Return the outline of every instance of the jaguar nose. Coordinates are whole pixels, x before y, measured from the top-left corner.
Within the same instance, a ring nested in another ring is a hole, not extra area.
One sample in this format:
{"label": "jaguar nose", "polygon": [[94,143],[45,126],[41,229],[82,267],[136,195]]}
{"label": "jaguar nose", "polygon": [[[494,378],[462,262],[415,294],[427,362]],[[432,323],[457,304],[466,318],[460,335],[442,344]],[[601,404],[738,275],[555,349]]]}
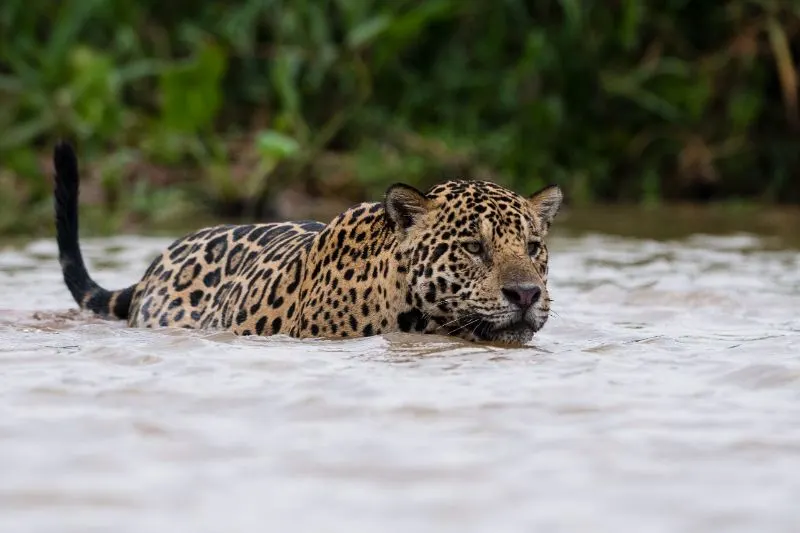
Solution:
{"label": "jaguar nose", "polygon": [[526,309],[538,301],[541,296],[541,286],[534,284],[515,284],[511,285],[507,285],[502,288],[502,292],[507,299],[513,304],[523,309]]}

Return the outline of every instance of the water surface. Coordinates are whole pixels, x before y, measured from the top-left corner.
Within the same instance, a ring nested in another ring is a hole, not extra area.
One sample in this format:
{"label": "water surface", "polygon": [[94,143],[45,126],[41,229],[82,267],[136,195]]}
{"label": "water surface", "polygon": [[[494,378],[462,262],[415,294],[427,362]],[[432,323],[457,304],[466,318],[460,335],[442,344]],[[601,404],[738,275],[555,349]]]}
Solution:
{"label": "water surface", "polygon": [[[62,282],[51,240],[0,249],[0,530],[17,533],[289,531],[416,532],[797,532],[800,522],[800,254],[782,241],[750,235],[672,237],[662,240],[563,232],[552,239],[551,279],[555,315],[528,348],[511,350],[428,336],[396,335],[344,341],[299,341],[286,338],[237,338],[225,333],[137,330],[69,311],[74,306]],[[169,239],[129,236],[85,241],[85,254],[98,282],[112,289],[133,283]]]}

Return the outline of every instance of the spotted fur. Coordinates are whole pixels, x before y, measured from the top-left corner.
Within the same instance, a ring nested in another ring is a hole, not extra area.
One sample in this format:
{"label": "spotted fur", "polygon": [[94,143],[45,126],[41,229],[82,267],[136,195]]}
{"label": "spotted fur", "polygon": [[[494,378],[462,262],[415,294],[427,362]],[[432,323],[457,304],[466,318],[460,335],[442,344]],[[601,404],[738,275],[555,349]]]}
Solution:
{"label": "spotted fur", "polygon": [[543,240],[562,201],[561,191],[552,185],[527,198],[492,183],[480,181],[446,181],[424,193],[406,185],[391,185],[382,202],[357,204],[326,224],[309,221],[208,227],[173,242],[149,267],[140,282],[119,291],[106,291],[90,279],[78,245],[78,164],[71,146],[61,143],[54,153],[57,235],[62,269],[67,287],[81,307],[106,316],[127,319],[129,326],[225,329],[241,335],[289,335],[295,337],[362,337],[397,331],[447,334],[473,341],[525,343],[546,323],[550,308],[547,283],[548,250]]}

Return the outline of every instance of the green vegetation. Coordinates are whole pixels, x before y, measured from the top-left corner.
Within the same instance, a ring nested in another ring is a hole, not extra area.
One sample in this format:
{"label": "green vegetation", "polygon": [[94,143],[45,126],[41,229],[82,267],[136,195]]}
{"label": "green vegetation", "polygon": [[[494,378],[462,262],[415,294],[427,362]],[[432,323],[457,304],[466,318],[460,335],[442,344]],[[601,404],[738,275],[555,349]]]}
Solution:
{"label": "green vegetation", "polygon": [[0,232],[49,231],[50,201],[49,154],[54,141],[62,135],[75,141],[86,170],[85,199],[111,227],[130,222],[159,226],[202,213],[239,218],[268,217],[281,207],[276,195],[289,189],[313,198],[338,197],[350,202],[379,195],[388,183],[399,180],[422,186],[452,176],[486,177],[528,192],[550,181],[563,185],[572,203],[604,201],[655,202],[706,197],[785,202],[800,202],[800,166],[797,55],[800,51],[800,2],[785,0],[733,0],[728,2],[609,0],[268,0],[167,2],[148,0],[3,0],[0,11]]}

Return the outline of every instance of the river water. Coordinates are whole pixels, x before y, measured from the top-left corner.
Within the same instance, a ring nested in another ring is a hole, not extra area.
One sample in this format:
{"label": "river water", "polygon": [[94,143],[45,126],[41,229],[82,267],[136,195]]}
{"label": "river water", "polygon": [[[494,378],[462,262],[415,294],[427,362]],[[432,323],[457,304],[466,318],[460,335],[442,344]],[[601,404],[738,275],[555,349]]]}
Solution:
{"label": "river water", "polygon": [[[800,532],[800,259],[795,242],[747,233],[664,235],[659,224],[658,240],[608,233],[563,230],[551,239],[551,286],[555,315],[527,349],[502,349],[429,336],[398,335],[343,341],[299,341],[286,338],[237,338],[224,333],[136,330],[69,311],[74,307],[61,280],[51,240],[0,246],[0,531],[12,533],[322,531],[363,532],[719,532]],[[127,236],[86,240],[84,250],[97,280],[108,288],[127,285],[139,277],[149,261],[171,239]]]}

